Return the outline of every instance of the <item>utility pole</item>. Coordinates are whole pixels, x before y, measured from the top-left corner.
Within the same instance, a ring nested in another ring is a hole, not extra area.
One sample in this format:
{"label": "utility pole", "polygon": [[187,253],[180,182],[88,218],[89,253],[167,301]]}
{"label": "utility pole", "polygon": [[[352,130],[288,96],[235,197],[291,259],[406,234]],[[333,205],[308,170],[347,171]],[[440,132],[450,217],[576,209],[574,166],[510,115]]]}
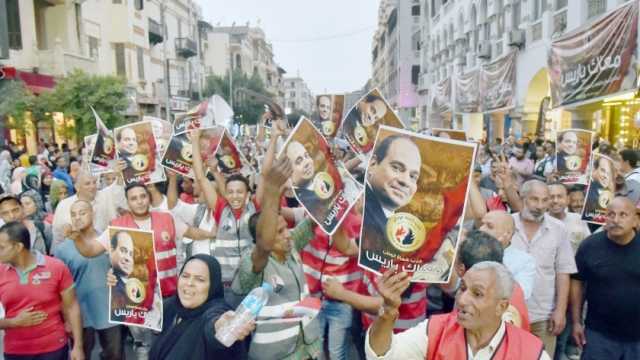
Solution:
{"label": "utility pole", "polygon": [[164,60],[163,64],[164,68],[164,85],[166,96],[165,102],[166,112],[166,121],[172,123],[171,119],[170,88],[170,62],[167,55],[167,42],[169,41],[168,36],[168,30],[166,22],[165,14],[167,6],[167,0],[161,0],[160,7],[161,22],[163,29],[163,54]]}

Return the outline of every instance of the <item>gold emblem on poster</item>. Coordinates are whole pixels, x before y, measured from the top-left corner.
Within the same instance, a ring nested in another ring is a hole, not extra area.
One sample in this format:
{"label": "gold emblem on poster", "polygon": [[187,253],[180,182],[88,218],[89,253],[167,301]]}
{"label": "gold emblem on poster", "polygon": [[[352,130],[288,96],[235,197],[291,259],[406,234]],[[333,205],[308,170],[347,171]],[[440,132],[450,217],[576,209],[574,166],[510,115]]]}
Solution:
{"label": "gold emblem on poster", "polygon": [[230,169],[234,169],[236,166],[235,161],[232,156],[228,155],[226,155],[221,158],[222,163],[224,164],[226,168]]}
{"label": "gold emblem on poster", "polygon": [[359,124],[357,124],[354,130],[354,136],[356,141],[360,146],[364,146],[368,144],[369,142],[368,136],[364,127],[363,127]]}
{"label": "gold emblem on poster", "polygon": [[105,137],[104,139],[103,146],[103,152],[106,154],[110,154],[113,152],[114,148],[114,146],[113,139],[109,137]]}
{"label": "gold emblem on poster", "polygon": [[181,151],[181,157],[186,161],[191,162],[193,157],[192,154],[192,145],[188,143],[183,143],[183,145]]}
{"label": "gold emblem on poster", "polygon": [[424,243],[426,236],[426,232],[424,224],[415,215],[408,213],[396,213],[388,218],[386,229],[386,235],[393,247],[399,251],[404,252],[413,252],[420,248]]}
{"label": "gold emblem on poster", "polygon": [[143,154],[136,154],[130,158],[131,166],[135,171],[144,171],[147,169],[149,165],[149,161],[147,156]]}
{"label": "gold emblem on poster", "polygon": [[331,135],[334,133],[335,129],[335,123],[334,125],[333,121],[325,121],[323,122],[322,123],[322,130],[324,135],[327,136]]}
{"label": "gold emblem on poster", "polygon": [[136,304],[140,303],[144,300],[146,291],[145,290],[143,283],[139,280],[135,278],[129,278],[126,282],[126,293],[129,300]]}
{"label": "gold emblem on poster", "polygon": [[572,155],[570,156],[566,156],[565,158],[565,162],[567,169],[571,171],[575,171],[579,169],[581,165],[582,162],[580,157],[576,155]]}
{"label": "gold emblem on poster", "polygon": [[598,204],[600,208],[606,209],[612,201],[614,197],[614,193],[608,190],[601,190],[598,197]]}
{"label": "gold emblem on poster", "polygon": [[321,199],[326,199],[330,198],[333,194],[335,189],[335,184],[333,178],[326,172],[318,172],[315,176],[313,180],[313,190],[316,195]]}

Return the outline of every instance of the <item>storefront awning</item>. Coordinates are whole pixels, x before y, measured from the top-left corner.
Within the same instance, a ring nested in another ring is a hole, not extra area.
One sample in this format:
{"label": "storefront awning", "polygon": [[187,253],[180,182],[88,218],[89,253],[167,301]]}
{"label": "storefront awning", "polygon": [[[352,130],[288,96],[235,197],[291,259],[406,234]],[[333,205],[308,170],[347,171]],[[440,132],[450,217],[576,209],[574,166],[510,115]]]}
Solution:
{"label": "storefront awning", "polygon": [[53,89],[56,85],[55,78],[52,76],[28,72],[20,71],[12,67],[2,67],[0,70],[0,79],[18,79],[22,81],[28,89],[35,94],[39,94]]}

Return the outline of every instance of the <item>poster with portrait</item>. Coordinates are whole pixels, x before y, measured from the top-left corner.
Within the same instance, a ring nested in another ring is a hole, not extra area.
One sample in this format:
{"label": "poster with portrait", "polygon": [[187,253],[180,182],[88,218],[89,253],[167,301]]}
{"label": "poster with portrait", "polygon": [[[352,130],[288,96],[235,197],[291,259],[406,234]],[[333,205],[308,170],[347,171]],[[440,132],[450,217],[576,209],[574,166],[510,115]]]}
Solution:
{"label": "poster with portrait", "polygon": [[439,128],[432,128],[431,131],[432,135],[437,137],[462,141],[467,141],[466,131],[462,130],[445,129]]}
{"label": "poster with portrait", "polygon": [[[184,133],[172,136],[161,160],[161,165],[181,175],[194,179],[194,175],[192,166],[193,162],[192,141],[192,137],[191,132]],[[208,164],[213,160],[222,136],[224,130],[221,126],[203,130],[200,137],[201,155],[204,164]]]}
{"label": "poster with portrait", "polygon": [[93,107],[90,107],[93,113],[96,121],[96,130],[97,128],[96,138],[91,147],[87,147],[90,149],[90,162],[96,165],[100,168],[111,168],[115,159],[116,155],[114,138],[113,136],[113,132],[107,128]]}
{"label": "poster with portrait", "polygon": [[86,169],[88,169],[93,176],[98,176],[103,174],[112,172],[111,168],[99,166],[91,161],[91,153],[97,139],[98,135],[96,133],[91,135],[85,136],[83,140],[84,144],[82,155],[82,166]]}
{"label": "poster with portrait", "polygon": [[462,221],[475,155],[476,144],[424,135],[388,127],[381,127],[375,142],[374,153],[369,162],[366,175],[363,224],[360,237],[359,265],[367,270],[380,274],[389,269],[411,273],[413,282],[447,283],[452,270],[459,238],[458,226]]}
{"label": "poster with portrait", "polygon": [[223,175],[227,176],[236,173],[240,173],[247,176],[250,173],[256,171],[251,166],[249,162],[238,148],[228,130],[224,129],[220,140],[217,147],[214,151],[218,168]]}
{"label": "poster with portrait", "polygon": [[154,172],[157,165],[156,152],[156,145],[152,123],[149,121],[139,121],[141,122],[132,123],[115,129],[116,147],[117,158],[126,162],[126,165],[122,173],[125,186],[134,183],[141,183],[145,184],[150,182],[152,173]]}
{"label": "poster with portrait", "polygon": [[591,152],[594,139],[594,133],[587,130],[573,129],[559,131],[556,136],[556,155],[555,166],[559,181],[565,184],[587,184],[590,171],[591,157]]}
{"label": "poster with portrait", "polygon": [[154,234],[150,231],[129,228],[113,227],[109,226],[107,231],[108,235],[108,248],[115,284],[109,287],[109,323],[138,326],[158,331],[162,330],[162,299],[157,269],[156,254],[154,244]]}
{"label": "poster with portrait", "polygon": [[181,134],[196,129],[210,128],[216,125],[215,120],[214,108],[212,102],[212,98],[205,100],[185,113],[181,113],[175,114],[175,117],[173,125],[175,134]]}
{"label": "poster with portrait", "polygon": [[[144,116],[142,120],[151,122],[156,144],[156,159],[161,159],[171,139],[173,129],[171,124],[167,121],[156,117]],[[166,180],[164,169],[162,166],[156,166],[154,170],[151,174],[148,183],[153,183],[162,182]]]}
{"label": "poster with portrait", "polygon": [[615,179],[617,175],[614,160],[604,155],[598,154],[593,154],[593,159],[592,170],[586,197],[582,213],[582,220],[596,224],[604,224],[607,209],[609,205],[615,197]]}
{"label": "poster with portrait", "polygon": [[341,124],[344,110],[344,95],[336,95],[324,94],[316,96],[314,113],[312,115],[311,119],[315,127],[320,130],[327,140],[333,139],[336,135]]}
{"label": "poster with portrait", "polygon": [[372,151],[376,135],[379,127],[383,125],[397,128],[404,129],[404,125],[383,97],[377,88],[372,90],[367,94],[357,101],[355,105],[349,111],[343,121],[343,135],[349,144],[356,153],[368,156]]}
{"label": "poster with portrait", "polygon": [[302,117],[285,142],[283,147],[277,157],[287,156],[292,166],[293,172],[290,181],[295,196],[310,216],[322,229],[325,233],[332,235],[346,216],[361,194],[362,186],[350,176],[347,171],[336,163],[331,153],[329,143],[309,119]]}

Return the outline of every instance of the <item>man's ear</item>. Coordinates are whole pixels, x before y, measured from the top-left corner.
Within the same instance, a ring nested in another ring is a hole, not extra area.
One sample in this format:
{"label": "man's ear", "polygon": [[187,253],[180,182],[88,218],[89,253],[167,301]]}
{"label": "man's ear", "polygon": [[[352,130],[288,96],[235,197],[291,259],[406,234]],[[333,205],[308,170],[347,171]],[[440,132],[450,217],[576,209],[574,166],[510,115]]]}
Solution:
{"label": "man's ear", "polygon": [[500,299],[498,302],[496,309],[496,314],[501,317],[502,317],[502,314],[508,309],[509,305],[509,300],[505,299]]}

